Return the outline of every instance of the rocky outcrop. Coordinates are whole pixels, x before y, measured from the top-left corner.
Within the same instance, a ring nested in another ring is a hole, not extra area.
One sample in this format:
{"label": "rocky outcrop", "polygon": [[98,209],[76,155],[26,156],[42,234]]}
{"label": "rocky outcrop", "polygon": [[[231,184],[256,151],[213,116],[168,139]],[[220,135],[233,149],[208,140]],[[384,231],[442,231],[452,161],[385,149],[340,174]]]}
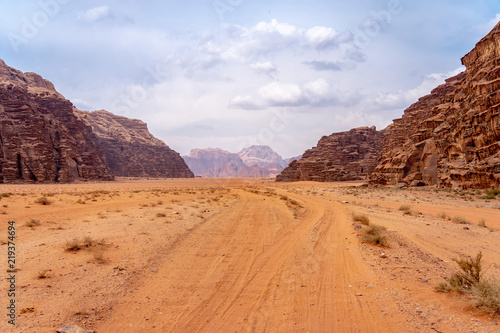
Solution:
{"label": "rocky outcrop", "polygon": [[479,42],[473,50],[462,59],[467,71],[451,79],[405,111],[404,116],[394,121],[392,128],[384,143],[383,153],[375,172],[371,176],[371,183],[376,184],[389,184],[404,183],[415,186],[432,185],[449,188],[476,188],[499,187],[500,181],[500,22],[488,35]]}
{"label": "rocky outcrop", "polygon": [[180,155],[169,147],[162,141],[156,138],[148,131],[147,124],[139,120],[116,115],[106,111],[102,110],[93,112],[81,111],[75,111],[83,122],[91,126],[105,152],[109,166],[115,176],[124,177],[178,178],[193,178],[194,174],[188,167]]}
{"label": "rocky outcrop", "polygon": [[0,59],[0,183],[21,182],[69,182],[77,180],[112,180],[113,176],[108,167],[104,153],[91,129],[78,119],[73,112],[75,107],[54,89],[53,84],[34,73],[24,73],[8,66]]}
{"label": "rocky outcrop", "polygon": [[277,181],[319,181],[323,182],[338,181],[365,180],[375,168],[382,149],[382,143],[385,135],[385,131],[378,131],[373,127],[361,127],[345,132],[331,134],[320,139],[317,146],[305,152],[300,160],[291,162],[289,166],[279,175],[276,178]]}
{"label": "rocky outcrop", "polygon": [[191,150],[190,155],[183,157],[186,162],[195,175],[208,178],[245,177],[274,177],[283,170],[283,158],[269,147],[265,146],[252,146],[252,147],[244,149],[238,154],[232,153],[218,148],[196,149]]}

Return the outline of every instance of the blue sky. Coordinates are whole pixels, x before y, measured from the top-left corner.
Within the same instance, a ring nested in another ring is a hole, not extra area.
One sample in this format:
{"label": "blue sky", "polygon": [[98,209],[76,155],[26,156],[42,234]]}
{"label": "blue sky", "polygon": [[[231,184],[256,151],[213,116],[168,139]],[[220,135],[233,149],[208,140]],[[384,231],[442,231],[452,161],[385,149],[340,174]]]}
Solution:
{"label": "blue sky", "polygon": [[7,64],[20,70],[37,72],[55,84],[57,90],[82,110],[105,109],[115,113],[147,122],[151,132],[181,154],[188,154],[191,148],[218,147],[235,152],[252,144],[269,145],[285,157],[295,156],[316,145],[321,136],[355,127],[376,125],[380,130],[403,113],[404,109],[449,77],[462,70],[460,60],[500,19],[499,1],[405,0],[303,1],[218,0],[178,1],[134,0],[110,1],[44,0],[30,1],[0,0],[0,56]]}

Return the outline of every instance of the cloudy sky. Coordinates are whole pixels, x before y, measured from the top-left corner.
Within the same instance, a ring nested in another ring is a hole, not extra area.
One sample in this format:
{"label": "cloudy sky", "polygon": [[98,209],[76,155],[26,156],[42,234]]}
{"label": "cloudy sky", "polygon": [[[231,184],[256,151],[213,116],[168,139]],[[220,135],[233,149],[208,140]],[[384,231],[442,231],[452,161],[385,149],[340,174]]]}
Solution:
{"label": "cloudy sky", "polygon": [[112,0],[104,1],[84,0],[0,0],[0,56],[7,64],[20,70],[37,72],[54,83],[57,90],[82,110],[106,109],[117,114],[146,121],[151,132],[181,154],[188,154],[191,148],[219,147],[234,152],[253,144],[269,145],[285,157],[295,156],[314,146],[322,136],[360,126],[376,125],[380,130],[402,115],[404,109],[449,77],[462,70],[460,59],[500,20],[500,2],[496,0],[355,0],[351,1],[329,0],[177,0]]}

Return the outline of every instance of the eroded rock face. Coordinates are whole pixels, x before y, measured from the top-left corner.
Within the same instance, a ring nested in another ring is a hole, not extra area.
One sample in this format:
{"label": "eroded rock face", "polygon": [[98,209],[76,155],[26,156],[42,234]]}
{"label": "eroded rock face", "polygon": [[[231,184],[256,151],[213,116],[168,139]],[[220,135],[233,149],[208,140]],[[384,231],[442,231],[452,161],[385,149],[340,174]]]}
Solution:
{"label": "eroded rock face", "polygon": [[79,118],[91,127],[98,138],[100,144],[103,148],[110,168],[115,176],[124,177],[178,178],[193,178],[194,174],[188,167],[180,155],[169,147],[162,141],[156,138],[148,131],[147,124],[137,119],[131,119],[102,110],[90,112],[75,110]]}
{"label": "eroded rock face", "polygon": [[485,37],[481,40],[471,52],[461,59],[466,68],[465,72],[447,80],[447,83],[435,89],[430,95],[423,98],[406,110],[403,117],[394,121],[390,132],[385,139],[383,153],[375,172],[371,176],[371,183],[376,184],[394,184],[403,182],[409,185],[433,185],[450,188],[476,188],[499,187],[500,181],[500,29],[500,23]]}
{"label": "eroded rock face", "polygon": [[373,127],[361,127],[346,132],[334,133],[329,136],[325,136],[319,141],[317,146],[305,152],[300,160],[291,162],[289,166],[279,175],[276,178],[277,181],[318,181],[322,182],[337,181],[363,180],[367,178],[375,168],[381,152],[383,139],[385,135],[385,131],[378,131]]}
{"label": "eroded rock face", "polygon": [[53,84],[34,73],[24,73],[8,66],[0,59],[0,183],[23,182],[69,182],[77,180],[112,180],[113,176],[108,167],[104,153],[91,129],[76,117],[73,112],[74,106],[54,89]]}

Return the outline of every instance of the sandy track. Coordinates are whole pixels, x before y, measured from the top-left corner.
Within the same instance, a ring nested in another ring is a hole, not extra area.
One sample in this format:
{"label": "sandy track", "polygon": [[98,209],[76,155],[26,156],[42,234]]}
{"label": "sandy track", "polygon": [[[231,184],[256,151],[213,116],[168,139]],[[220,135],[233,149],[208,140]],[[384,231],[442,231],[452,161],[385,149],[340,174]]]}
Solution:
{"label": "sandy track", "polygon": [[170,258],[158,272],[145,279],[144,284],[119,302],[108,320],[96,330],[100,332],[137,332],[141,330],[164,332],[288,332],[293,331],[316,332],[378,332],[383,330],[383,320],[377,305],[355,288],[364,288],[370,273],[353,251],[354,247],[348,243],[355,242],[345,209],[339,205],[333,205],[327,201],[297,198],[304,207],[297,220],[282,200],[240,191],[240,199],[235,207],[206,221],[192,232],[171,251]]}

